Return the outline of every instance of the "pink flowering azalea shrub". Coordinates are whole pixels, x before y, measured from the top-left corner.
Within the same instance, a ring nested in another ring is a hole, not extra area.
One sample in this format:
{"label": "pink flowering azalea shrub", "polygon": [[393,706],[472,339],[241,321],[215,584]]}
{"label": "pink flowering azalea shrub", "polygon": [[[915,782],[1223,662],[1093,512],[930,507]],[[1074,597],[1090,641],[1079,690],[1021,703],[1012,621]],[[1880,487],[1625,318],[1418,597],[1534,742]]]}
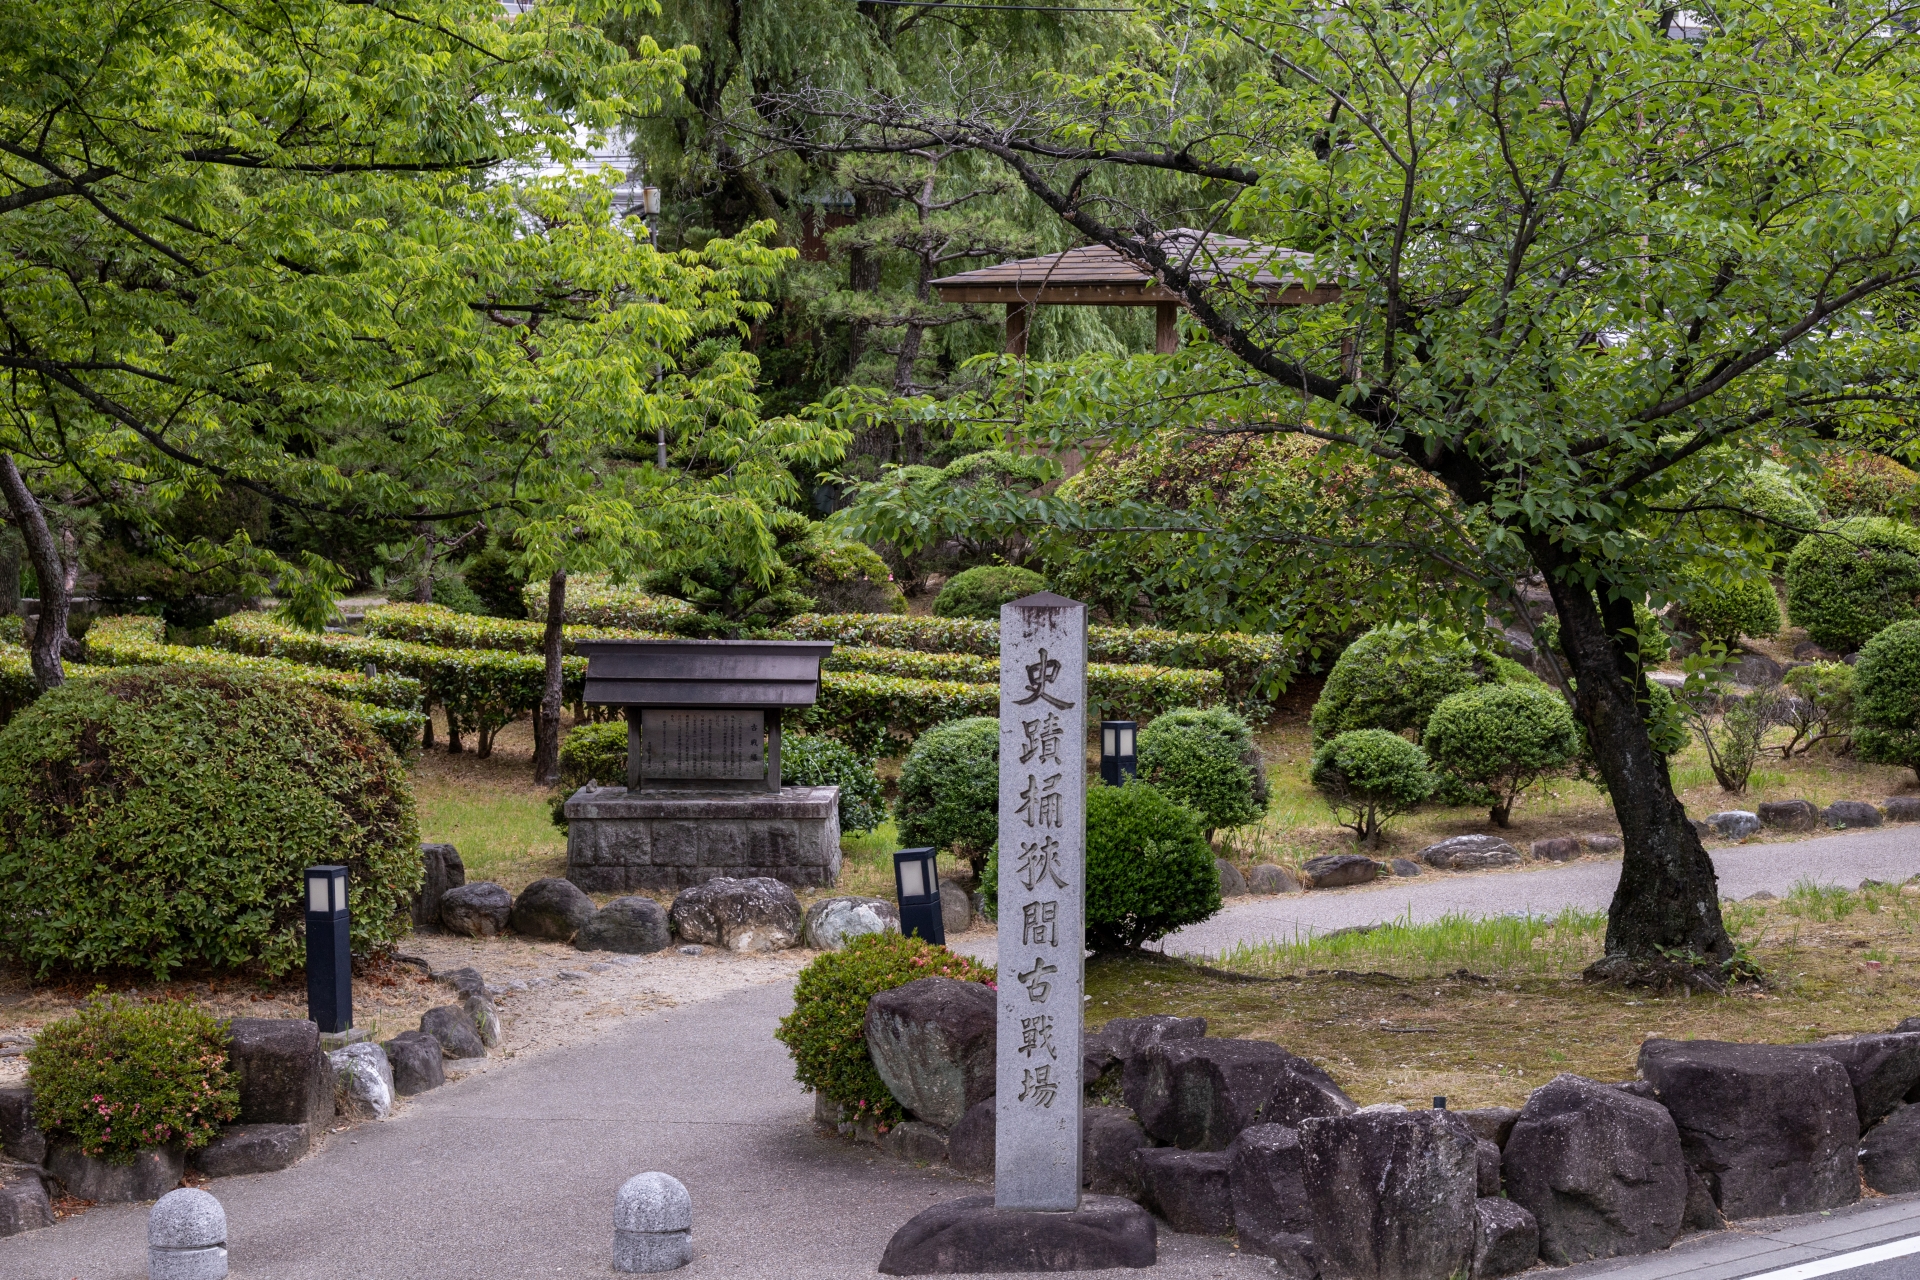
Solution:
{"label": "pink flowering azalea shrub", "polygon": [[922,978],[939,976],[995,986],[996,969],[920,939],[889,931],[856,937],[841,951],[822,954],[801,972],[795,988],[795,1011],[782,1020],[776,1035],[794,1057],[798,1082],[845,1108],[857,1120],[875,1120],[883,1132],[903,1117],[902,1111],[873,1066],[863,1034],[868,1001],[876,994]]}
{"label": "pink flowering azalea shrub", "polygon": [[140,1002],[98,993],[74,1014],[44,1027],[27,1055],[36,1123],[57,1140],[73,1141],[83,1153],[125,1165],[143,1148],[170,1146],[191,1150],[205,1145],[239,1112],[238,1084],[229,1067],[228,1034],[218,1019],[182,1001]]}

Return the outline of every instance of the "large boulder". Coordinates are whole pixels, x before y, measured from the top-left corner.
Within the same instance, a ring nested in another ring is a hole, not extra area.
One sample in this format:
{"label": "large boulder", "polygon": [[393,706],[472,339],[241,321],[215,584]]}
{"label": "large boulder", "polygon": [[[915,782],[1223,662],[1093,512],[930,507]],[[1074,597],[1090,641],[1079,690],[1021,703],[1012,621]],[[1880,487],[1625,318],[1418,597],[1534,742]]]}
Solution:
{"label": "large boulder", "polygon": [[1868,1187],[1880,1193],[1889,1195],[1920,1191],[1920,1106],[1903,1106],[1868,1132],[1861,1142],[1859,1156],[1863,1179]]}
{"label": "large boulder", "polygon": [[1305,1190],[1303,1157],[1297,1129],[1282,1125],[1262,1123],[1243,1130],[1228,1149],[1234,1229],[1242,1248],[1277,1260],[1283,1275],[1315,1275],[1317,1270],[1313,1247],[1313,1222]]}
{"label": "large boulder", "polygon": [[899,914],[895,905],[882,899],[856,896],[841,896],[821,899],[808,908],[804,918],[802,935],[806,946],[825,951],[841,950],[853,938],[867,934],[899,930]]}
{"label": "large boulder", "polygon": [[54,1218],[44,1182],[38,1173],[0,1175],[0,1238],[53,1225]]}
{"label": "large boulder", "polygon": [[440,843],[422,843],[420,849],[425,873],[422,887],[411,904],[411,918],[416,929],[429,928],[439,923],[439,906],[442,896],[450,889],[463,886],[466,882],[464,865],[454,845]]}
{"label": "large boulder", "polygon": [[456,1059],[483,1057],[486,1053],[486,1047],[479,1033],[472,1015],[463,1007],[456,1005],[432,1008],[421,1017],[419,1030],[434,1039],[441,1047],[445,1057]]}
{"label": "large boulder", "polygon": [[682,891],[674,900],[669,913],[674,930],[684,942],[720,946],[737,953],[789,949],[798,943],[804,916],[792,887],[769,877],[738,879],[720,877]]}
{"label": "large boulder", "polygon": [[992,1179],[995,1175],[997,1118],[995,1098],[990,1096],[968,1108],[960,1121],[949,1131],[948,1156],[950,1167],[967,1177]]}
{"label": "large boulder", "polygon": [[1476,1230],[1472,1274],[1475,1280],[1490,1280],[1528,1270],[1539,1257],[1539,1235],[1534,1217],[1528,1210],[1509,1199],[1481,1197],[1476,1206]]}
{"label": "large boulder", "polygon": [[920,1119],[951,1130],[971,1107],[995,1092],[995,993],[983,984],[929,976],[877,994],[870,999],[863,1028],[875,1070],[903,1108]]}
{"label": "large boulder", "polygon": [[1578,837],[1558,837],[1532,841],[1529,847],[1529,855],[1536,860],[1563,862],[1572,861],[1582,856],[1586,851]]}
{"label": "large boulder", "polygon": [[244,1124],[225,1128],[206,1146],[192,1154],[192,1163],[209,1177],[224,1177],[277,1171],[289,1167],[308,1153],[311,1146],[311,1134],[306,1124]]}
{"label": "large boulder", "polygon": [[1832,1058],[1844,1068],[1855,1095],[1857,1119],[1862,1132],[1893,1111],[1920,1081],[1920,1032],[1898,1032],[1862,1035],[1843,1040],[1817,1042],[1793,1047]]}
{"label": "large boulder", "polygon": [[1506,839],[1486,834],[1470,834],[1449,838],[1420,850],[1414,857],[1436,868],[1463,871],[1518,865],[1523,859],[1519,851]]}
{"label": "large boulder", "polygon": [[325,1127],[334,1115],[334,1090],[330,1063],[320,1047],[318,1027],[311,1020],[236,1018],[230,1024],[230,1064],[238,1080],[241,1124],[311,1124]]}
{"label": "large boulder", "polygon": [[128,1164],[110,1163],[106,1158],[84,1155],[74,1143],[58,1142],[50,1147],[47,1169],[75,1198],[103,1203],[125,1203],[155,1200],[178,1186],[185,1169],[186,1155],[180,1147],[142,1148]]}
{"label": "large boulder", "polygon": [[1477,1138],[1491,1142],[1497,1147],[1504,1147],[1521,1113],[1519,1109],[1507,1107],[1487,1107],[1457,1110],[1449,1113],[1466,1125]]}
{"label": "large boulder", "polygon": [[1530,1212],[1538,1227],[1540,1256],[1557,1265],[1651,1251],[1668,1247],[1682,1228],[1687,1198],[1687,1171],[1674,1118],[1658,1103],[1582,1077],[1565,1073],[1533,1092],[1514,1125],[1501,1156],[1507,1197]]}
{"label": "large boulder", "polygon": [[442,927],[451,933],[476,937],[495,937],[506,929],[513,908],[513,897],[503,886],[490,882],[468,883],[451,889],[442,895],[439,905],[439,917]]}
{"label": "large boulder", "polygon": [[14,1160],[36,1165],[44,1161],[47,1149],[47,1137],[34,1120],[32,1087],[25,1083],[0,1087],[0,1152]]}
{"label": "large boulder", "polygon": [[1222,899],[1248,895],[1249,888],[1246,880],[1234,864],[1224,859],[1215,858],[1215,867]]}
{"label": "large boulder", "polygon": [[1149,1015],[1144,1017],[1111,1019],[1101,1029],[1100,1034],[1121,1062],[1130,1062],[1141,1055],[1152,1045],[1172,1041],[1197,1040],[1206,1036],[1207,1024],[1205,1017],[1179,1017],[1171,1015]]}
{"label": "large boulder", "polygon": [[1838,829],[1879,827],[1882,822],[1881,813],[1875,805],[1865,801],[1845,799],[1836,801],[1820,812],[1819,817],[1828,827]]}
{"label": "large boulder", "polygon": [[973,910],[970,893],[956,881],[945,879],[939,881],[943,933],[950,936],[967,932],[973,925]]}
{"label": "large boulder", "polygon": [[353,1117],[381,1119],[390,1114],[395,1094],[391,1061],[381,1046],[364,1041],[347,1045],[328,1054],[336,1079],[337,1110],[341,1114]]}
{"label": "large boulder", "polygon": [[410,1096],[436,1088],[445,1083],[443,1063],[444,1054],[440,1042],[424,1032],[415,1030],[402,1033],[382,1045],[391,1067],[394,1092],[400,1096]]}
{"label": "large boulder", "polygon": [[1302,887],[1298,878],[1285,868],[1272,864],[1262,864],[1254,867],[1246,877],[1249,892],[1262,895],[1273,895],[1299,892]]}
{"label": "large boulder", "polygon": [[1157,1256],[1157,1234],[1153,1217],[1137,1205],[1117,1197],[1083,1196],[1079,1210],[1072,1213],[1041,1213],[997,1209],[991,1194],[943,1202],[919,1213],[893,1235],[877,1268],[882,1275],[907,1275],[1096,1270],[1153,1267]]}
{"label": "large boulder", "polygon": [[667,911],[653,899],[641,896],[623,896],[612,900],[593,914],[575,937],[575,947],[585,951],[603,951],[626,954],[648,954],[663,950],[670,944],[671,934]]}
{"label": "large boulder", "polygon": [[1302,866],[1302,873],[1308,885],[1316,890],[1369,883],[1380,876],[1380,865],[1371,858],[1358,854],[1336,854],[1322,856],[1307,860]]}
{"label": "large boulder", "polygon": [[1296,1125],[1308,1117],[1341,1115],[1353,1111],[1355,1106],[1324,1071],[1278,1046],[1264,1041],[1207,1038],[1157,1042],[1128,1065],[1124,1079],[1124,1096],[1149,1134],[1160,1142],[1192,1150],[1224,1150],[1243,1129],[1261,1123]]}
{"label": "large boulder", "polygon": [[1141,1170],[1134,1153],[1150,1146],[1150,1141],[1134,1115],[1126,1108],[1106,1106],[1085,1106],[1082,1112],[1082,1186],[1095,1194],[1124,1196],[1137,1199],[1141,1189]]}
{"label": "large boulder", "polygon": [[1225,1152],[1186,1151],[1175,1148],[1142,1147],[1133,1154],[1140,1172],[1141,1189],[1140,1202],[1178,1232],[1200,1235],[1224,1235],[1232,1230],[1233,1218],[1229,1179],[1229,1155]]}
{"label": "large boulder", "polygon": [[1717,836],[1727,839],[1743,839],[1760,831],[1763,825],[1757,814],[1748,811],[1730,810],[1710,814],[1705,820],[1710,830]]}
{"label": "large boulder", "polygon": [[1813,830],[1818,820],[1818,812],[1812,803],[1803,799],[1763,802],[1757,808],[1757,816],[1765,827],[1782,830],[1799,831]]}
{"label": "large boulder", "polygon": [[572,940],[596,912],[592,900],[572,882],[563,878],[547,877],[530,883],[514,901],[510,914],[510,926],[522,936],[560,941]]}
{"label": "large boulder", "polygon": [[1314,1227],[1314,1238],[1324,1274],[1355,1280],[1436,1280],[1469,1272],[1477,1236],[1477,1158],[1475,1138],[1443,1112],[1371,1108],[1354,1114],[1310,1117],[1299,1124],[1304,1184]]}
{"label": "large boulder", "polygon": [[1857,1108],[1846,1070],[1830,1057],[1793,1047],[1652,1039],[1641,1045],[1639,1068],[1677,1124],[1686,1160],[1705,1178],[1716,1207],[1729,1219],[1818,1211],[1853,1202],[1859,1195]]}

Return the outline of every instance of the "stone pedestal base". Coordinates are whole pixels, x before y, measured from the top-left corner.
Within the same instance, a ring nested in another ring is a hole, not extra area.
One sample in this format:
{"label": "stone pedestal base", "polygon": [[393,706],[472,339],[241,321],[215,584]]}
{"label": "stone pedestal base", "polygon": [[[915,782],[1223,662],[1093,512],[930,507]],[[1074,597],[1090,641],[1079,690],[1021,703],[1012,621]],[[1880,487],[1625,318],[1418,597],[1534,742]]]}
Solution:
{"label": "stone pedestal base", "polygon": [[921,1212],[895,1233],[878,1267],[880,1273],[890,1275],[1050,1272],[1152,1267],[1157,1259],[1156,1223],[1151,1215],[1133,1202],[1114,1196],[1085,1195],[1077,1213],[1052,1213],[996,1209],[991,1194],[946,1202]]}
{"label": "stone pedestal base", "polygon": [[832,886],[841,864],[837,787],[787,787],[776,793],[629,792],[626,788],[602,787],[577,791],[564,805],[568,824],[568,879],[588,893],[618,893],[639,890],[678,890],[718,877],[771,877],[796,887]]}

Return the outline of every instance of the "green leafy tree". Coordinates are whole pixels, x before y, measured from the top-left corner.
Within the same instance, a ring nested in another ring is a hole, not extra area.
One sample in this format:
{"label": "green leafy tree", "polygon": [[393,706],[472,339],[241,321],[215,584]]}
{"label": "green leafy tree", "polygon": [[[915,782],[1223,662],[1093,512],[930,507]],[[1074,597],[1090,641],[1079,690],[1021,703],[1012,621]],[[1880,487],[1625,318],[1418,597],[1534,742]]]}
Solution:
{"label": "green leafy tree", "polygon": [[[1537,573],[1555,603],[1579,716],[1627,844],[1596,979],[1722,986],[1735,952],[1719,914],[1715,873],[1652,741],[1633,605],[1668,595],[1684,567],[1737,561],[1768,527],[1759,510],[1689,496],[1771,459],[1810,470],[1826,440],[1848,436],[1885,451],[1910,448],[1897,415],[1915,397],[1909,299],[1920,276],[1920,242],[1903,149],[1879,142],[1920,126],[1906,87],[1920,53],[1881,9],[1790,8],[1736,0],[1681,23],[1680,11],[1619,3],[1502,7],[1482,0],[1225,0],[1216,6],[1141,16],[1085,74],[1003,78],[956,110],[819,97],[847,148],[970,147],[999,161],[1081,238],[1117,251],[1178,297],[1188,325],[1209,338],[1172,357],[1095,356],[1055,365],[1004,360],[993,392],[945,411],[1060,450],[1176,436],[1297,433],[1370,467],[1375,484],[1346,504],[1365,531],[1348,539],[1444,582],[1463,620],[1490,603],[1529,613],[1513,583]],[[1229,521],[1130,510],[1121,523],[1283,546],[1317,546],[1310,506],[1277,494]],[[1091,517],[1057,494],[1033,490],[1019,516],[1035,527],[1085,527]],[[1436,536],[1407,520],[1424,503],[1446,515]],[[1245,238],[1239,246],[1178,231],[1195,225]],[[1153,188],[1135,196],[1114,174],[1151,175]]]}
{"label": "green leafy tree", "polygon": [[[775,560],[769,509],[799,495],[793,473],[837,459],[846,436],[818,423],[760,418],[755,361],[740,345],[784,259],[766,225],[670,255],[612,215],[606,182],[575,169],[594,133],[661,107],[674,95],[692,51],[607,41],[597,24],[628,7],[558,1],[511,16],[485,0],[430,0],[403,13],[376,6],[188,4],[133,10],[92,3],[10,10],[0,21],[0,229],[13,267],[0,309],[8,335],[0,361],[9,392],[0,426],[0,486],[54,604],[33,664],[42,688],[61,680],[55,632],[76,565],[69,512],[93,501],[149,522],[185,493],[253,493],[294,518],[383,530],[449,554],[490,530],[512,539],[522,567],[563,599],[565,573],[725,548],[764,577]],[[199,539],[178,554],[277,581],[293,619],[319,626],[345,577],[323,553],[280,558],[237,535],[219,548]],[[555,774],[560,681],[555,630],[548,698],[537,721],[536,775]],[[651,445],[661,431],[671,447],[663,466]],[[432,564],[415,581],[431,597]]]}
{"label": "green leafy tree", "polygon": [[1893,624],[1872,638],[1862,650],[1855,672],[1856,692],[1854,704],[1856,750],[1866,760],[1909,767],[1920,777],[1920,622],[1912,620]]}

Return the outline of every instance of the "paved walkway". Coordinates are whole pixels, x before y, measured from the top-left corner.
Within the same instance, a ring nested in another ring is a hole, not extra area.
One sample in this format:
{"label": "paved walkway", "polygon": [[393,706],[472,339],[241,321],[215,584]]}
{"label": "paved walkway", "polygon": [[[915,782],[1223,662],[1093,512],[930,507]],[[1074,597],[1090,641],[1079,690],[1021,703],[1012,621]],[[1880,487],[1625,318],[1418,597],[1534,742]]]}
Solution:
{"label": "paved walkway", "polygon": [[1575,1266],[1553,1273],[1556,1280],[1733,1280],[1768,1277],[1772,1280],[1809,1280],[1818,1275],[1837,1275],[1849,1280],[1911,1280],[1920,1269],[1920,1195],[1868,1200],[1830,1213],[1742,1222],[1725,1231],[1692,1235],[1666,1251]]}
{"label": "paved walkway", "polygon": [[[1568,906],[1606,910],[1619,877],[1619,860],[1593,860],[1564,864],[1538,864],[1523,869],[1399,879],[1346,889],[1231,900],[1216,917],[1168,936],[1161,945],[1167,953],[1214,958],[1240,944],[1280,940],[1407,917],[1422,923],[1453,913],[1484,916],[1520,913],[1553,914]],[[1712,851],[1723,897],[1739,898],[1763,889],[1783,895],[1803,878],[1854,888],[1863,878],[1899,882],[1920,873],[1920,824],[1905,824],[1790,842],[1726,846]],[[977,931],[956,939],[954,947],[992,963],[997,953],[994,935]]]}
{"label": "paved walkway", "polygon": [[[635,1172],[665,1170],[688,1185],[694,1205],[694,1262],[678,1275],[746,1280],[805,1280],[871,1275],[892,1232],[927,1205],[985,1190],[942,1170],[915,1169],[813,1133],[811,1100],[793,1080],[790,1060],[771,1034],[791,1003],[791,987],[777,983],[634,1019],[598,1043],[543,1054],[415,1098],[397,1118],[333,1136],[325,1149],[288,1171],[209,1183],[227,1209],[234,1280],[518,1280],[609,1275],[614,1190]],[[52,1228],[0,1240],[0,1276],[10,1280],[135,1280],[146,1275],[145,1205],[102,1206]],[[1272,1274],[1269,1263],[1237,1254],[1227,1241],[1164,1234],[1158,1275],[1174,1280],[1244,1280]],[[1113,1280],[1139,1272],[1093,1272]]]}

